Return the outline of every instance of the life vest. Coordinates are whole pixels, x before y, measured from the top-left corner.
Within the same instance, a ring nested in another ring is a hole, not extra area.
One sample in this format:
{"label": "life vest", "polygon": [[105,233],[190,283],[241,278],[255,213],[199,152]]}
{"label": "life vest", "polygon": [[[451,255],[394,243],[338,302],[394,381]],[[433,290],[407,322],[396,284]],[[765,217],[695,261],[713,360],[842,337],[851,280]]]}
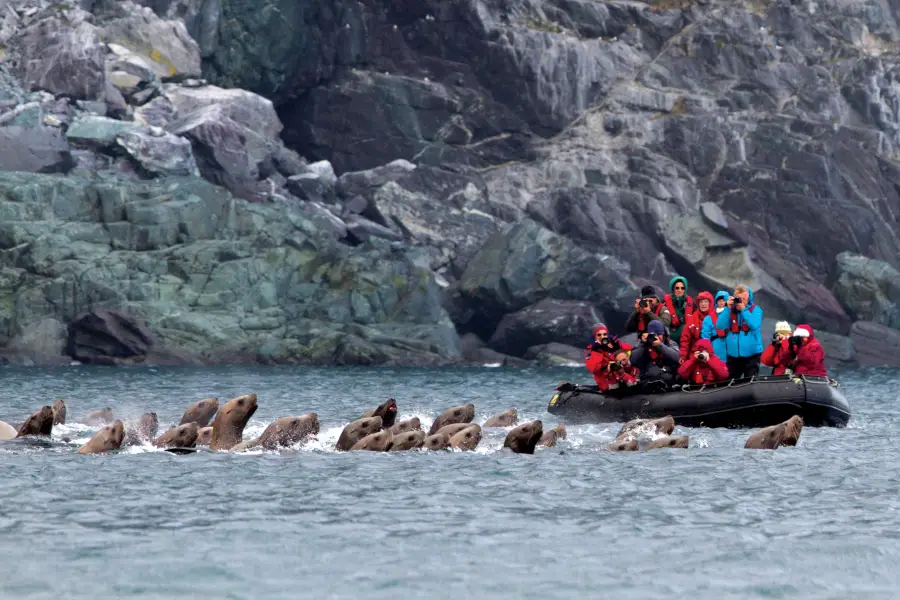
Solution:
{"label": "life vest", "polygon": [[[740,327],[738,325],[738,313],[732,309],[730,317],[731,322],[730,329],[731,333],[738,333],[740,330],[744,333],[749,333],[750,329],[746,322],[742,323]],[[745,308],[751,312],[755,308],[755,304],[752,304]]]}
{"label": "life vest", "polygon": [[[650,319],[645,320],[644,315],[639,315],[638,322],[637,329],[640,334],[645,331],[648,323]],[[651,313],[658,317],[660,313],[664,303],[658,303]]]}
{"label": "life vest", "polygon": [[667,367],[663,362],[663,354],[658,352],[651,347],[648,351],[648,354],[652,363],[662,370],[667,371]]}
{"label": "life vest", "polygon": [[699,385],[714,383],[715,381],[715,375],[711,368],[707,368],[703,370],[698,369],[693,372],[691,379],[692,383]]}
{"label": "life vest", "polygon": [[[671,315],[671,327],[673,330],[681,325],[681,321],[677,314],[671,294],[665,294],[663,302]],[[687,296],[685,301],[684,310],[684,322],[688,323],[690,318],[694,311],[694,302],[692,296]]]}

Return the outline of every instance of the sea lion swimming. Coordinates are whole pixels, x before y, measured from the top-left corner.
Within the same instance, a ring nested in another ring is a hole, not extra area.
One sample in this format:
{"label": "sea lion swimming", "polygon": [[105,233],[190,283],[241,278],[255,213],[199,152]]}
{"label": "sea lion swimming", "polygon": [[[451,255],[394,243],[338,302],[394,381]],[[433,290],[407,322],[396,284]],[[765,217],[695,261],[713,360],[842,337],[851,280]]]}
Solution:
{"label": "sea lion swimming", "polygon": [[515,425],[518,421],[518,416],[517,409],[511,407],[510,409],[494,415],[487,420],[482,427],[485,428],[501,428]]}
{"label": "sea lion swimming", "polygon": [[156,437],[158,430],[158,418],[156,412],[149,412],[141,415],[138,421],[134,423],[128,423],[125,429],[125,436],[122,445],[127,446],[139,445],[152,440]]}
{"label": "sea lion swimming", "polygon": [[152,445],[163,448],[191,448],[195,447],[199,429],[194,421],[170,429],[154,441]]}
{"label": "sea lion swimming", "polygon": [[674,419],[670,416],[666,416],[661,418],[651,420],[645,419],[636,419],[628,422],[623,425],[616,437],[616,441],[625,441],[642,433],[650,435],[669,435],[674,431],[675,423]]}
{"label": "sea lion swimming", "polygon": [[242,449],[261,447],[267,450],[273,450],[279,447],[290,447],[307,440],[312,435],[318,434],[320,428],[317,413],[313,412],[303,415],[278,418],[268,426],[258,438],[246,444]]}
{"label": "sea lion swimming", "polygon": [[473,423],[453,423],[443,427],[435,433],[447,433],[450,438],[451,438],[458,433],[473,425]]}
{"label": "sea lion swimming", "polygon": [[85,417],[84,423],[90,426],[98,426],[113,422],[114,421],[112,409],[109,407],[91,412]]}
{"label": "sea lion swimming", "polygon": [[445,449],[449,447],[450,437],[446,432],[441,432],[428,436],[424,439],[422,447],[426,450],[431,450],[436,451]]}
{"label": "sea lion swimming", "polygon": [[639,444],[637,440],[631,439],[632,440],[624,441],[614,442],[608,445],[607,449],[611,451],[639,451]]}
{"label": "sea lion swimming", "polygon": [[536,444],[541,439],[543,432],[542,425],[542,421],[538,420],[533,421],[517,426],[508,433],[504,442],[504,448],[510,448],[514,453],[534,454]]}
{"label": "sea lion swimming", "polygon": [[120,448],[124,437],[124,426],[121,420],[115,420],[112,424],[101,429],[85,444],[78,449],[77,453],[82,454],[89,454],[102,453],[116,450]]}
{"label": "sea lion swimming", "polygon": [[390,429],[393,435],[396,436],[402,433],[414,431],[421,431],[421,420],[417,417],[402,421],[393,425]]}
{"label": "sea lion swimming", "polygon": [[30,436],[50,436],[52,432],[53,422],[53,409],[49,406],[45,405],[32,415],[22,424],[18,430],[17,437]]}
{"label": "sea lion swimming", "polygon": [[390,398],[389,400],[375,408],[363,414],[361,418],[375,417],[376,416],[381,417],[382,421],[382,428],[389,429],[395,424],[395,420],[397,416],[397,404],[395,398]]}
{"label": "sea lion swimming", "polygon": [[435,419],[429,431],[429,435],[435,434],[443,427],[450,424],[463,423],[471,423],[474,417],[474,405],[470,403],[463,405],[456,406],[446,410]]}
{"label": "sea lion swimming", "polygon": [[419,430],[406,431],[396,434],[392,432],[393,438],[392,444],[389,451],[394,452],[418,449],[422,447],[426,436],[424,432]]}
{"label": "sea lion swimming", "polygon": [[0,441],[6,441],[14,439],[18,436],[18,430],[14,427],[4,421],[0,421]]}
{"label": "sea lion swimming", "polygon": [[454,448],[462,450],[474,450],[482,438],[482,427],[476,424],[470,424],[469,426],[453,435],[449,438],[449,445]]}
{"label": "sea lion swimming", "polygon": [[210,425],[199,429],[196,444],[201,445],[208,446],[210,443],[213,429]]}
{"label": "sea lion swimming", "polygon": [[52,406],[54,416],[53,425],[65,424],[66,420],[66,415],[67,411],[65,402],[62,399],[56,400]]}
{"label": "sea lion swimming", "polygon": [[199,429],[207,426],[219,407],[219,402],[217,398],[211,397],[196,402],[189,407],[184,413],[179,424],[184,424],[192,422],[196,423]]}
{"label": "sea lion swimming", "polygon": [[559,439],[566,439],[567,435],[566,425],[562,424],[558,424],[551,429],[543,432],[542,436],[537,445],[548,447],[554,447]]}
{"label": "sea lion swimming", "polygon": [[366,417],[358,419],[348,424],[343,430],[335,446],[336,450],[341,451],[348,451],[360,440],[371,434],[382,430],[382,421],[381,417]]}
{"label": "sea lion swimming", "polygon": [[244,429],[248,421],[256,411],[258,406],[256,394],[248,394],[231,399],[222,406],[215,415],[210,442],[210,449],[214,451],[221,450],[227,450],[241,442]]}
{"label": "sea lion swimming", "polygon": [[796,446],[803,428],[803,421],[800,416],[794,415],[789,419],[779,424],[764,428],[750,436],[745,443],[745,448],[756,449],[769,449],[773,450],[781,446]]}
{"label": "sea lion swimming", "polygon": [[390,450],[393,440],[393,436],[389,429],[384,429],[378,432],[370,434],[356,442],[350,449],[352,451],[360,450],[386,452]]}
{"label": "sea lion swimming", "polygon": [[668,436],[653,440],[645,449],[646,450],[665,448],[680,448],[684,449],[688,448],[689,440],[689,436]]}

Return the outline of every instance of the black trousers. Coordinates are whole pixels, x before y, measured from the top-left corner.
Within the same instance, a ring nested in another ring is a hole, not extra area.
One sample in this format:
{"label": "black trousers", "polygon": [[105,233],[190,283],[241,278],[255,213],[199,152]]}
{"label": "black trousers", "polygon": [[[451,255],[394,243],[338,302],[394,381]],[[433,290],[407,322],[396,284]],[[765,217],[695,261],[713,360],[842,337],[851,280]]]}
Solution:
{"label": "black trousers", "polygon": [[762,355],[758,354],[750,357],[733,357],[729,356],[727,360],[727,365],[729,373],[729,377],[735,379],[756,376],[759,374],[760,356]]}

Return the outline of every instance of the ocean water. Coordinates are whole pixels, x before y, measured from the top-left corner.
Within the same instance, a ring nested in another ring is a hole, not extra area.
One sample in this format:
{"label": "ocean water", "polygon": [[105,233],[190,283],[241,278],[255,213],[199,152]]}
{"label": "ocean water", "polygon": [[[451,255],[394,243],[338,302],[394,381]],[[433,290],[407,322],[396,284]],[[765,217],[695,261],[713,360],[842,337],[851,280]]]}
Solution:
{"label": "ocean water", "polygon": [[[854,414],[847,429],[804,428],[798,447],[767,451],[743,450],[749,430],[675,429],[690,436],[690,449],[621,454],[604,451],[621,424],[568,426],[568,440],[530,456],[500,453],[505,430],[487,434],[475,452],[337,453],[331,450],[343,426],[389,397],[397,398],[400,419],[419,416],[426,427],[446,407],[473,401],[479,424],[495,412],[516,406],[521,420],[541,418],[546,429],[557,422],[544,409],[558,381],[589,381],[582,369],[449,368],[445,369],[258,367],[224,368],[67,368],[46,370],[4,368],[0,419],[19,422],[43,404],[65,398],[69,423],[54,429],[54,443],[0,442],[3,484],[0,494],[0,592],[2,598],[417,598],[692,598],[895,598],[900,596],[900,458],[897,371],[865,370],[837,373]],[[322,426],[318,438],[291,451],[176,455],[143,446],[111,455],[81,456],[74,451],[93,431],[79,422],[88,411],[111,405],[118,418],[133,418],[150,409],[159,413],[161,431],[195,401],[213,395],[222,401],[254,391],[260,403],[244,437],[258,435],[274,418],[317,411]]]}

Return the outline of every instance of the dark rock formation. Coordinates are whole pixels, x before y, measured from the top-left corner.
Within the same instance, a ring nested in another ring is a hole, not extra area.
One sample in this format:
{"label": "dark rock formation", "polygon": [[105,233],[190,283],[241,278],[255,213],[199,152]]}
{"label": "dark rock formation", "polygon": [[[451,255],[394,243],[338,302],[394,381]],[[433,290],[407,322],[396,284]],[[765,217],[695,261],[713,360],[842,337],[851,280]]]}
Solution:
{"label": "dark rock formation", "polygon": [[836,297],[854,319],[861,321],[869,321],[900,329],[900,273],[888,263],[845,252],[837,255],[836,274],[837,278],[832,288]]}
{"label": "dark rock formation", "polygon": [[900,333],[896,330],[871,322],[860,321],[853,324],[851,331],[851,338],[857,350],[860,366],[900,366]]}
{"label": "dark rock formation", "polygon": [[[577,347],[589,345],[591,338],[591,332],[594,325],[603,322],[603,315],[588,302],[581,302],[558,300],[548,298],[503,317],[490,338],[489,345],[497,351],[516,356],[524,356],[531,347],[554,343]],[[614,330],[622,328],[623,324],[616,324]]]}
{"label": "dark rock formation", "polygon": [[154,344],[153,335],[141,320],[117,310],[95,309],[78,317],[68,325],[68,341],[66,351],[74,359],[87,364],[117,365],[143,362]]}

